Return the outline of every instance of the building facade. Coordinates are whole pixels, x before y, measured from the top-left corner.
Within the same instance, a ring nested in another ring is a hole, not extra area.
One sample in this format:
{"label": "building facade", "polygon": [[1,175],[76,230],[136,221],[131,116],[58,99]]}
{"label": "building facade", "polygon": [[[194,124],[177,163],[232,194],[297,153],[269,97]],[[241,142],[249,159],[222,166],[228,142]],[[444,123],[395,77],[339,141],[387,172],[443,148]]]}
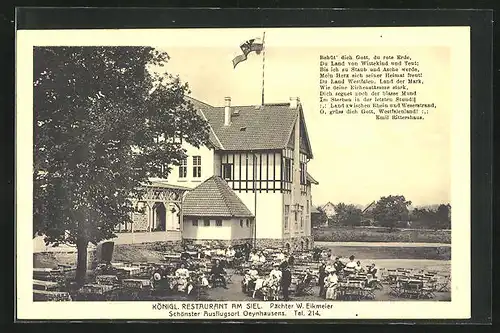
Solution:
{"label": "building facade", "polygon": [[325,213],[328,218],[328,219],[332,219],[336,214],[335,207],[333,203],[329,202],[328,203],[322,206],[321,208],[324,213],[325,211]]}
{"label": "building facade", "polygon": [[[199,114],[208,121],[210,129],[208,146],[197,148],[183,142],[187,157],[179,166],[175,166],[167,179],[155,179],[151,181],[167,184],[173,188],[188,189],[182,206],[174,202],[148,205],[150,213],[136,214],[133,221],[142,221],[142,230],[165,225],[164,230],[179,230],[183,239],[191,241],[214,240],[237,243],[243,240],[251,240],[258,246],[286,247],[292,249],[305,249],[313,246],[311,231],[311,211],[312,203],[311,186],[318,183],[307,171],[307,164],[313,157],[302,107],[299,98],[291,98],[289,103],[269,104],[254,106],[231,106],[231,98],[225,98],[225,107],[215,107],[194,99],[188,98]],[[211,196],[210,200],[230,196],[237,206],[243,205],[247,211],[240,209],[237,215],[232,214],[230,209],[220,216],[210,212],[209,201],[205,207],[206,213],[195,209],[201,193]],[[190,196],[196,196],[198,200],[190,200]],[[228,189],[234,196],[227,194]]]}

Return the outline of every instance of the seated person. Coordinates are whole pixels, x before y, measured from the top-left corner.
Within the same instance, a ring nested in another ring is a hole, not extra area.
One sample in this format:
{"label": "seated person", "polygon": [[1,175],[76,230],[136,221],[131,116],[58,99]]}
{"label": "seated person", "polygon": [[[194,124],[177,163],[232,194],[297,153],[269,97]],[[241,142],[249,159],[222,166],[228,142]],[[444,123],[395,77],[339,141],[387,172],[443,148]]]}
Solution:
{"label": "seated person", "polygon": [[336,257],[334,262],[333,265],[334,269],[338,275],[345,267],[344,262],[343,264],[341,260],[340,262],[340,257]]}
{"label": "seated person", "polygon": [[237,260],[243,260],[245,256],[242,250],[237,250],[239,251],[235,251],[234,259],[235,258]]}
{"label": "seated person", "polygon": [[320,261],[321,257],[321,250],[320,250],[316,248],[315,247],[313,254],[313,261]]}
{"label": "seated person", "polygon": [[257,270],[255,265],[252,265],[251,267],[246,274],[244,278],[244,284],[247,288],[247,290],[253,288],[255,284],[255,281],[259,278],[259,274]]}
{"label": "seated person", "polygon": [[338,281],[338,279],[337,275],[335,271],[333,271],[325,278],[325,282],[324,282],[326,290],[326,299],[336,299],[336,293]]}
{"label": "seated person", "polygon": [[355,261],[355,256],[351,255],[349,258],[349,262],[345,265],[344,271],[348,272],[349,273],[354,273],[357,265]]}
{"label": "seated person", "polygon": [[266,258],[263,252],[262,251],[259,257],[259,260],[260,264],[264,264],[266,262]]}
{"label": "seated person", "polygon": [[185,251],[181,253],[180,258],[182,261],[186,261],[190,259],[191,258],[190,254],[186,251]]}
{"label": "seated person", "polygon": [[279,264],[277,263],[276,262],[273,266],[273,268],[270,273],[269,276],[273,277],[278,280],[281,280],[282,274],[281,270],[279,268]]}
{"label": "seated person", "polygon": [[307,268],[303,279],[303,283],[308,283],[312,280],[313,276],[311,270],[308,268]]}
{"label": "seated person", "polygon": [[283,250],[281,250],[277,255],[276,259],[281,263],[282,262],[285,260],[285,254]]}
{"label": "seated person", "polygon": [[322,251],[321,252],[321,258],[324,260],[330,260],[330,256],[328,252],[324,250]]}
{"label": "seated person", "polygon": [[250,255],[250,261],[255,264],[258,264],[260,260],[260,256],[255,252],[252,252]]}
{"label": "seated person", "polygon": [[377,278],[377,274],[378,270],[375,265],[375,263],[372,263],[368,269],[367,273],[372,279],[376,279]]}
{"label": "seated person", "polygon": [[355,269],[356,274],[357,273],[361,273],[363,270],[362,266],[360,261],[357,261]]}
{"label": "seated person", "polygon": [[305,288],[310,285],[311,281],[313,277],[311,270],[308,268],[305,273],[303,277],[298,281],[297,286],[296,293],[298,294],[302,293]]}
{"label": "seated person", "polygon": [[234,248],[230,247],[226,250],[226,257],[228,258],[232,258],[235,256],[236,250],[235,252]]}
{"label": "seated person", "polygon": [[221,282],[223,284],[223,288],[227,289],[226,280],[224,276],[225,274],[224,268],[222,266],[219,260],[216,260],[215,265],[213,265],[211,271],[210,270],[212,284],[214,284],[216,280]]}
{"label": "seated person", "polygon": [[210,286],[209,281],[207,277],[204,273],[200,273],[200,281],[201,287],[206,287],[210,288]]}
{"label": "seated person", "polygon": [[336,271],[335,264],[335,262],[333,265],[329,263],[327,265],[326,263],[325,269],[324,267],[325,272],[327,275],[331,273],[329,272]]}
{"label": "seated person", "polygon": [[184,263],[181,263],[180,267],[175,271],[175,275],[177,287],[178,287],[178,291],[186,291],[187,285],[188,285],[189,273]]}
{"label": "seated person", "polygon": [[210,249],[208,248],[207,247],[204,251],[204,257],[206,258],[210,258],[212,257],[212,253]]}

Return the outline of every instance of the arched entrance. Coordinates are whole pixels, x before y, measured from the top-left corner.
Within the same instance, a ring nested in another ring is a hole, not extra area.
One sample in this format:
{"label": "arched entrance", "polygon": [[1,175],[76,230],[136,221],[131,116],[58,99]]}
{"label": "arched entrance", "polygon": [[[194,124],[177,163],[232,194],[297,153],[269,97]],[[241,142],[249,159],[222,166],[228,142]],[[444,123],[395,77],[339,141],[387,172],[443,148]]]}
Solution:
{"label": "arched entrance", "polygon": [[305,242],[305,249],[308,250],[309,250],[309,239],[306,239]]}
{"label": "arched entrance", "polygon": [[287,243],[285,245],[286,252],[289,253],[290,253],[290,245],[291,244]]}
{"label": "arched entrance", "polygon": [[300,247],[301,251],[304,251],[304,241],[301,241],[301,246]]}
{"label": "arched entrance", "polygon": [[165,205],[161,202],[156,202],[153,207],[155,216],[154,226],[154,230],[159,231],[166,231],[166,210]]}

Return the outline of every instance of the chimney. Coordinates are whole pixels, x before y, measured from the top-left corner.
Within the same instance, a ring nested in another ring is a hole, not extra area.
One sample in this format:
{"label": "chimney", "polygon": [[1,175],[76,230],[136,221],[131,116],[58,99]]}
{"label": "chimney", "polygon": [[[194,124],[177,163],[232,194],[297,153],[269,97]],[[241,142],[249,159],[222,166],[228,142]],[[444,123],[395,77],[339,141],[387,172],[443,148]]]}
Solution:
{"label": "chimney", "polygon": [[290,108],[294,109],[297,108],[300,103],[300,101],[299,97],[290,97]]}
{"label": "chimney", "polygon": [[231,123],[231,97],[225,97],[225,101],[224,118],[224,126],[229,126]]}

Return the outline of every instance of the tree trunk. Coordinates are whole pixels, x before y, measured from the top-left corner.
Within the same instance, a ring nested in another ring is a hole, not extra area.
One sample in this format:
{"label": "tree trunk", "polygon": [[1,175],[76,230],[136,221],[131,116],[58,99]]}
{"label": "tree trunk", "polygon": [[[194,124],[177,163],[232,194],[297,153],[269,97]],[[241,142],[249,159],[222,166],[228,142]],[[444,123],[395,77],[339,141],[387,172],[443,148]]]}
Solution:
{"label": "tree trunk", "polygon": [[83,285],[85,282],[87,270],[87,254],[88,242],[85,238],[81,237],[77,240],[77,260],[76,277],[76,281],[79,286]]}

